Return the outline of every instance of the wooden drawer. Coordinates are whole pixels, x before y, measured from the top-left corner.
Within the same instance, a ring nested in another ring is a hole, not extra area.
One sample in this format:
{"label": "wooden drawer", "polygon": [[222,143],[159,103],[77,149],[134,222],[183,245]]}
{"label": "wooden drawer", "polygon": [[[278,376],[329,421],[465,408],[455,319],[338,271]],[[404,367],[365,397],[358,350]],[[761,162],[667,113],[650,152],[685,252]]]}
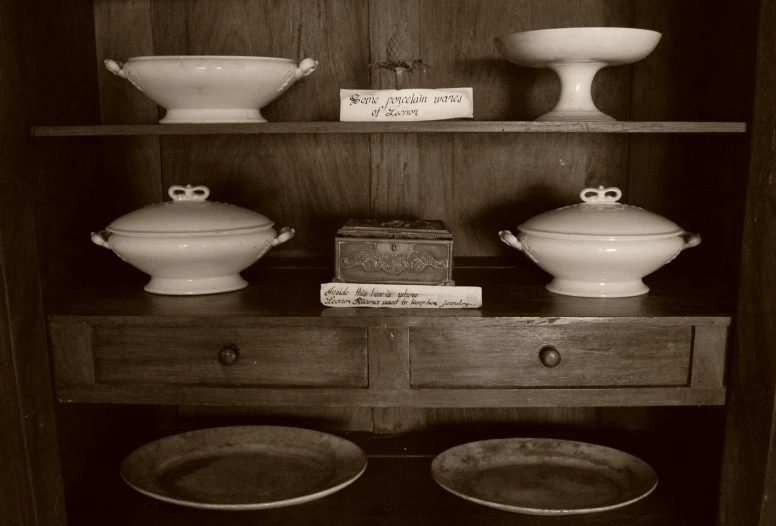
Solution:
{"label": "wooden drawer", "polygon": [[96,383],[141,383],[240,386],[258,385],[368,387],[367,334],[364,328],[271,327],[251,328],[217,327],[173,328],[105,325],[93,329],[93,353]]}
{"label": "wooden drawer", "polygon": [[[445,329],[414,327],[410,329],[410,386],[419,388],[456,387],[534,387],[687,385],[689,380],[692,327],[650,327],[614,324],[610,325],[574,325],[550,327],[490,327],[479,329]],[[553,357],[561,360],[553,367]]]}

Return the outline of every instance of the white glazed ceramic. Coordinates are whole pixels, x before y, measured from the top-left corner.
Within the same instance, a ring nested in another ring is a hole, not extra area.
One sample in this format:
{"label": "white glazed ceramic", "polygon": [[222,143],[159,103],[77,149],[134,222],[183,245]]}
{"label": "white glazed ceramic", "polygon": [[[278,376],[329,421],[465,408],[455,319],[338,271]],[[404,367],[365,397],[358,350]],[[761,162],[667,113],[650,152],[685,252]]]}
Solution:
{"label": "white glazed ceramic", "polygon": [[152,277],[144,290],[153,293],[171,295],[193,295],[219,293],[241,289],[247,286],[247,282],[238,274],[260,259],[270,248],[291,239],[295,232],[289,227],[282,228],[279,235],[272,227],[274,223],[261,214],[228,204],[206,201],[210,190],[203,186],[176,186],[171,186],[168,192],[173,201],[150,205],[120,217],[102,231],[92,233],[92,242],[111,250],[123,260]]}
{"label": "white glazed ceramic", "polygon": [[591,88],[594,76],[602,67],[629,64],[641,60],[652,52],[661,38],[661,34],[652,30],[610,27],[580,27],[536,30],[514,33],[496,37],[495,44],[502,56],[511,62],[526,67],[549,68],[556,72],[561,81],[561,95],[554,109],[535,120],[543,121],[610,121],[615,120],[597,109],[592,99]]}
{"label": "white glazed ceramic", "polygon": [[124,64],[110,59],[105,60],[106,68],[116,75],[127,80],[152,100],[168,111],[160,123],[239,123],[266,122],[259,111],[279,96],[298,80],[312,73],[317,67],[317,61],[309,58],[303,60],[298,66],[290,59],[265,57],[217,56],[144,56],[131,58]]}
{"label": "white glazed ceramic", "polygon": [[163,501],[188,507],[218,510],[259,510],[299,504],[327,496],[354,482],[367,468],[367,456],[357,445],[343,438],[313,430],[276,426],[237,426],[195,430],[167,437],[147,444],[133,451],[122,463],[121,476],[131,487],[148,496]]}
{"label": "white glazed ceramic", "polygon": [[593,444],[564,440],[533,438],[507,438],[473,442],[451,448],[438,455],[432,462],[432,474],[435,481],[450,492],[472,502],[510,512],[538,515],[566,515],[607,511],[628,505],[649,495],[657,486],[658,478],[654,469],[642,460],[619,450]]}
{"label": "white glazed ceramic", "polygon": [[551,292],[573,296],[610,298],[641,295],[649,290],[641,279],[671,261],[683,250],[698,245],[701,240],[700,235],[687,233],[668,219],[637,207],[617,203],[622,194],[618,188],[585,188],[580,195],[584,203],[564,207],[538,215],[518,226],[517,237],[507,230],[498,233],[502,241],[520,251],[555,278],[546,286]]}

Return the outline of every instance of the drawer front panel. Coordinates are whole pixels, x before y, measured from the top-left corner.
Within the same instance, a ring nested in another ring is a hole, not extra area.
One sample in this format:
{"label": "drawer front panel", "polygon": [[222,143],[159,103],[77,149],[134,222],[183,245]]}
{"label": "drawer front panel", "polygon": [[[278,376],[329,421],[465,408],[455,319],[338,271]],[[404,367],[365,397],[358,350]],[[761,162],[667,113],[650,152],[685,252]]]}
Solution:
{"label": "drawer front panel", "polygon": [[257,328],[202,327],[192,328],[172,328],[125,326],[99,326],[94,329],[94,354],[97,383],[149,383],[236,386],[260,385],[293,386],[368,387],[367,349],[367,334],[364,328],[267,327]]}
{"label": "drawer front panel", "polygon": [[465,329],[444,330],[428,328],[410,328],[410,374],[412,387],[500,387],[504,388],[535,387],[687,385],[689,377],[692,329],[688,327],[639,327],[620,325],[580,326]]}

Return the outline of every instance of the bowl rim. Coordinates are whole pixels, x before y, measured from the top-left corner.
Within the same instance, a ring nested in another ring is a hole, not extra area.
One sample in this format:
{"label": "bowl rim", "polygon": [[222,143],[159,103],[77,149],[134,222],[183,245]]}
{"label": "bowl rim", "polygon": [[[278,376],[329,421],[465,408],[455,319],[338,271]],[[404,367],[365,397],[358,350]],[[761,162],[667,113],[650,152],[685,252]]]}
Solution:
{"label": "bowl rim", "polygon": [[690,233],[680,228],[676,231],[672,232],[651,234],[594,234],[572,233],[561,233],[521,228],[520,224],[517,229],[519,233],[538,238],[555,239],[567,241],[604,241],[613,242],[650,241],[670,239]]}
{"label": "bowl rim", "polygon": [[613,30],[621,31],[625,30],[648,33],[652,33],[662,38],[662,33],[651,29],[616,26],[581,26],[579,27],[570,27],[548,28],[532,30],[519,31],[500,35],[494,38],[497,40],[504,39],[508,37],[514,37],[532,34],[552,32],[562,32],[578,30],[594,30],[598,31],[602,30],[606,31]]}
{"label": "bowl rim", "polygon": [[129,58],[126,62],[135,61],[154,61],[177,60],[239,60],[262,61],[284,62],[294,64],[293,59],[277,57],[247,56],[235,55],[151,55],[149,56],[138,56]]}
{"label": "bowl rim", "polygon": [[217,229],[209,230],[205,229],[189,232],[172,230],[167,232],[158,232],[125,230],[113,228],[109,226],[103,229],[113,235],[131,238],[151,239],[164,238],[172,238],[177,239],[182,238],[219,237],[223,237],[235,235],[243,235],[270,232],[275,223],[271,221],[267,224],[253,227],[226,229]]}

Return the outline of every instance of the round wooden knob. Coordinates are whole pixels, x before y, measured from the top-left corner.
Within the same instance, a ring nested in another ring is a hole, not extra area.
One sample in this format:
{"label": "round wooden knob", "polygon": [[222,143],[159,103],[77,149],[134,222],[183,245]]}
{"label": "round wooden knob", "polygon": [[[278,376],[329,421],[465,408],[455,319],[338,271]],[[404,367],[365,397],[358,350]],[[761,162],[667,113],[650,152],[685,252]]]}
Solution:
{"label": "round wooden knob", "polygon": [[232,345],[228,345],[219,351],[218,356],[218,360],[222,365],[226,366],[230,366],[234,365],[237,361],[239,357],[239,350],[236,346]]}
{"label": "round wooden knob", "polygon": [[543,365],[549,368],[552,368],[558,365],[561,361],[561,355],[559,351],[554,347],[550,346],[546,346],[541,349],[539,353],[539,358]]}

